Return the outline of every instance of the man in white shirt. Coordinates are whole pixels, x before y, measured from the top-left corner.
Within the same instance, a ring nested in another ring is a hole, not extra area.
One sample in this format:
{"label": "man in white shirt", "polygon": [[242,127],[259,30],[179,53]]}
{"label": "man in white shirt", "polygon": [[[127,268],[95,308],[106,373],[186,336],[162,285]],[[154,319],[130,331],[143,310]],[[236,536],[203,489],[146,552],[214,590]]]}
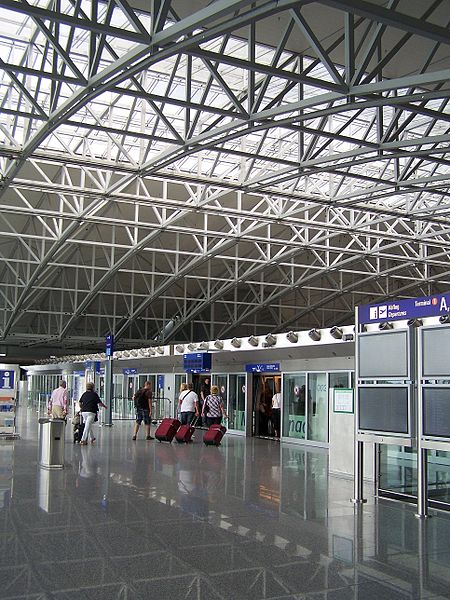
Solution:
{"label": "man in white shirt", "polygon": [[67,415],[68,397],[68,393],[66,387],[66,382],[61,380],[58,388],[52,391],[51,397],[48,404],[48,414],[53,418],[63,418]]}

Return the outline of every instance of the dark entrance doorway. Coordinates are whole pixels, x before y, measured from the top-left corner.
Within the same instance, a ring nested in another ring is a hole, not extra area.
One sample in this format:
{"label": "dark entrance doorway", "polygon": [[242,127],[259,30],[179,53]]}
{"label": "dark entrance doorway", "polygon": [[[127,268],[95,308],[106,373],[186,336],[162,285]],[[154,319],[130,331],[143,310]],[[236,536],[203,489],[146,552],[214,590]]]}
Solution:
{"label": "dark entrance doorway", "polygon": [[268,375],[257,373],[253,373],[252,401],[252,435],[257,437],[274,438],[279,437],[279,412],[272,410],[272,400],[275,393],[280,391],[281,387],[281,375]]}

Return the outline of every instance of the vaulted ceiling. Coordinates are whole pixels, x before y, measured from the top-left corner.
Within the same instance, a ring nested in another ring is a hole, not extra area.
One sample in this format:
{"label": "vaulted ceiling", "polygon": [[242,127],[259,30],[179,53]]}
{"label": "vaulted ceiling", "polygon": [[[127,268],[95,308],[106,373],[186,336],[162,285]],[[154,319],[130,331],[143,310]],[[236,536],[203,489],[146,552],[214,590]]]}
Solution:
{"label": "vaulted ceiling", "polygon": [[355,305],[395,297],[421,296],[450,290],[449,130],[450,126],[450,0],[387,0],[224,0],[191,2],[163,0],[147,2],[64,0],[24,2],[0,0],[0,345],[22,357],[103,349],[105,335],[113,332],[118,348],[192,340],[210,339],[352,323]]}

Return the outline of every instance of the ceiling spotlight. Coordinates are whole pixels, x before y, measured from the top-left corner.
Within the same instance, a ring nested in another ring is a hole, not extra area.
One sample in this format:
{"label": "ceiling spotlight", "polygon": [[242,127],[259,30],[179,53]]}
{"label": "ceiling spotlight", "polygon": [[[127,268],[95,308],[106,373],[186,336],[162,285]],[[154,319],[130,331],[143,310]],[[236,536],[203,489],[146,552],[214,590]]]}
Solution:
{"label": "ceiling spotlight", "polygon": [[393,327],[392,323],[388,322],[381,322],[379,325],[379,329],[380,331],[384,331],[388,330],[393,329]]}
{"label": "ceiling spotlight", "polygon": [[255,347],[258,346],[259,342],[259,338],[253,335],[248,338],[248,343],[253,346]]}
{"label": "ceiling spotlight", "polygon": [[156,347],[156,352],[161,355],[165,354],[164,353],[164,348],[160,346],[158,347]]}
{"label": "ceiling spotlight", "polygon": [[423,323],[422,319],[418,318],[412,318],[407,321],[407,325],[410,327],[419,327],[423,325]]}
{"label": "ceiling spotlight", "polygon": [[124,350],[126,351],[123,351],[123,356],[127,358],[131,357],[130,356],[130,352],[128,350]]}
{"label": "ceiling spotlight", "polygon": [[156,353],[154,349],[149,347],[148,349],[147,347],[146,353],[147,351],[147,356],[154,356]]}
{"label": "ceiling spotlight", "polygon": [[293,331],[289,331],[286,335],[286,338],[292,343],[297,343],[298,341],[298,334]]}
{"label": "ceiling spotlight", "polygon": [[242,340],[236,337],[231,340],[231,345],[236,348],[240,348],[242,343]]}
{"label": "ceiling spotlight", "polygon": [[137,357],[138,355],[138,351],[136,350],[131,350],[131,354],[133,357]]}
{"label": "ceiling spotlight", "polygon": [[342,341],[346,341],[345,342],[349,341],[353,341],[354,339],[354,335],[353,333],[349,333],[347,334],[343,334],[342,337]]}
{"label": "ceiling spotlight", "polygon": [[320,331],[316,329],[311,329],[308,334],[310,338],[314,341],[320,341],[321,337],[321,333]]}
{"label": "ceiling spotlight", "polygon": [[450,323],[450,315],[443,315],[439,317],[439,322],[442,324],[446,324]]}
{"label": "ceiling spotlight", "polygon": [[146,349],[142,348],[138,350],[139,355],[142,356],[146,356],[147,354]]}
{"label": "ceiling spotlight", "polygon": [[330,329],[330,334],[333,338],[338,339],[342,339],[343,335],[343,333],[342,329],[336,326],[335,326]]}
{"label": "ceiling spotlight", "polygon": [[275,335],[268,333],[265,338],[265,342],[266,346],[273,346],[276,344],[277,340],[276,336],[273,336]]}
{"label": "ceiling spotlight", "polygon": [[198,349],[203,350],[209,350],[209,342],[204,341],[199,344]]}
{"label": "ceiling spotlight", "polygon": [[222,350],[224,346],[224,342],[221,340],[216,340],[214,343],[215,348],[219,350]]}
{"label": "ceiling spotlight", "polygon": [[184,353],[184,345],[180,344],[179,344],[175,346],[176,351],[179,353]]}
{"label": "ceiling spotlight", "polygon": [[187,346],[188,350],[192,352],[193,351],[196,349],[196,344],[190,343]]}

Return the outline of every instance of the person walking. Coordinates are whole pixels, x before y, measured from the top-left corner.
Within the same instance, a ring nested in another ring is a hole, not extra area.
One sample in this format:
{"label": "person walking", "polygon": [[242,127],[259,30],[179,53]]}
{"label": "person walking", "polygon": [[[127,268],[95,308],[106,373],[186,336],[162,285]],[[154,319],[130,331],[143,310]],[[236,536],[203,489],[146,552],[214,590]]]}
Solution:
{"label": "person walking", "polygon": [[92,443],[96,442],[92,429],[92,425],[97,418],[99,407],[107,408],[95,391],[95,387],[93,382],[88,382],[86,385],[86,390],[82,395],[79,402],[84,425],[84,429],[80,444],[81,445],[87,445],[90,437]]}
{"label": "person walking", "polygon": [[193,390],[189,389],[189,385],[186,383],[182,383],[180,387],[180,394],[178,400],[178,408],[180,415],[180,420],[182,425],[191,424],[195,416],[199,417],[199,400],[197,394]]}
{"label": "person walking", "polygon": [[[206,378],[202,380],[200,388],[200,393],[199,408],[202,415],[204,414],[203,406],[206,398],[211,392],[210,380],[207,376]],[[206,417],[205,418],[204,416],[202,425],[206,425]]]}
{"label": "person walking", "polygon": [[221,424],[222,417],[226,419],[228,418],[227,414],[226,414],[222,398],[219,394],[219,390],[218,386],[214,385],[211,388],[211,393],[206,397],[204,401],[202,410],[202,414],[206,419],[206,424],[209,428],[213,424]]}
{"label": "person walking", "polygon": [[139,429],[143,420],[146,430],[146,439],[151,440],[155,439],[150,434],[152,410],[152,395],[151,382],[146,380],[143,387],[138,390],[133,397],[136,413],[136,418],[132,440],[136,441]]}
{"label": "person walking", "polygon": [[58,387],[52,391],[50,399],[48,403],[47,411],[49,416],[53,418],[58,418],[62,419],[66,417],[67,413],[68,401],[68,393],[66,387],[66,381],[61,380]]}

